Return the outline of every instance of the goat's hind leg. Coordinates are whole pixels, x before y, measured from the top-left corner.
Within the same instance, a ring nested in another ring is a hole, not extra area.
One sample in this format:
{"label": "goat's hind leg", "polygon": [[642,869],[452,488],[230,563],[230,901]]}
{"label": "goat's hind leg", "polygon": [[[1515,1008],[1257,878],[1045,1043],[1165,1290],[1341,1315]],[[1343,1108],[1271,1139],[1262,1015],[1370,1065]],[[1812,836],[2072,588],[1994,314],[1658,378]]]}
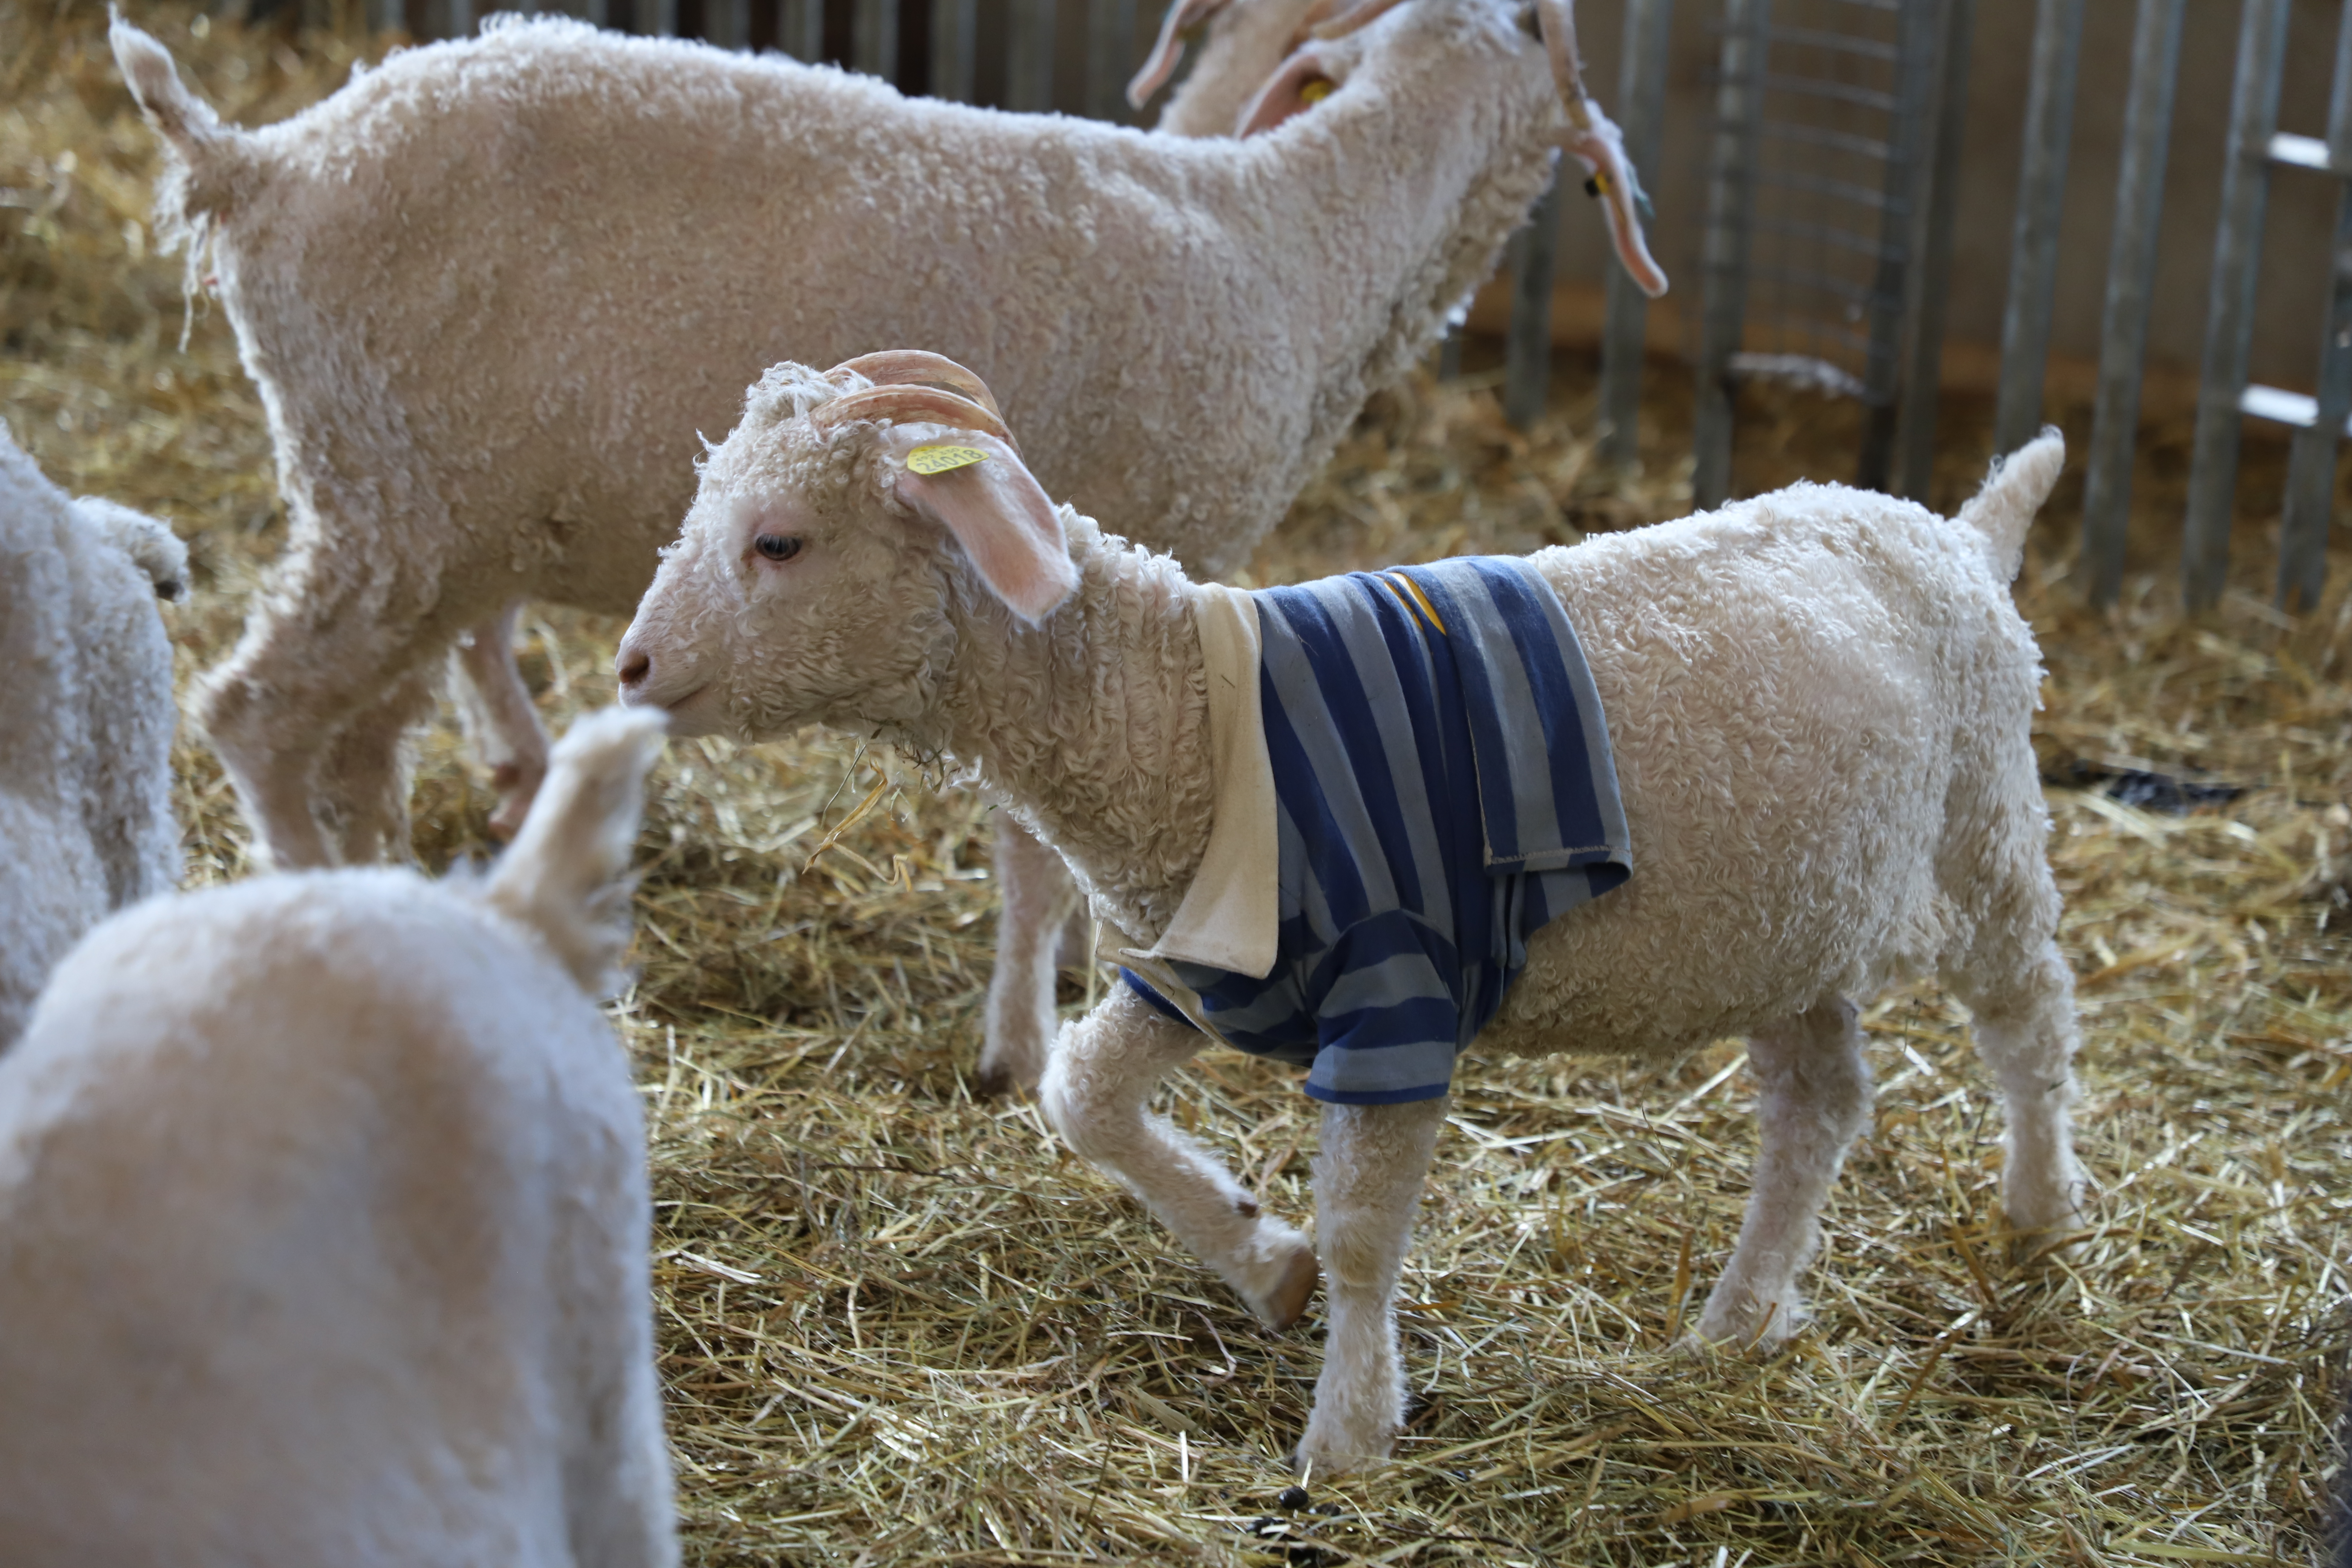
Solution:
{"label": "goat's hind leg", "polygon": [[1771,1346],[1788,1338],[1805,1316],[1796,1280],[1819,1247],[1819,1213],[1848,1149],[1865,1123],[1872,1105],[1872,1081],[1863,1058],[1857,1010],[1843,998],[1832,997],[1751,1038],[1748,1061],[1759,1079],[1759,1146],[1748,1203],[1732,1258],[1708,1300],[1697,1331],[1704,1339]]}
{"label": "goat's hind leg", "polygon": [[430,664],[411,673],[336,731],[319,763],[317,783],[320,815],[343,865],[354,865],[412,860],[408,801],[413,772],[410,731],[431,714],[437,690],[436,671]]}
{"label": "goat's hind leg", "polygon": [[461,677],[462,706],[468,735],[482,761],[489,766],[499,800],[488,821],[489,831],[502,838],[510,837],[520,829],[546,773],[551,744],[519,668],[514,644],[523,604],[519,600],[508,604],[496,616],[471,628],[459,641],[457,663]]}
{"label": "goat's hind leg", "polygon": [[1286,1328],[1302,1313],[1318,1279],[1314,1251],[1300,1231],[1268,1215],[1212,1153],[1146,1108],[1160,1078],[1198,1050],[1205,1037],[1160,1014],[1122,984],[1067,1029],[1050,1056],[1039,1090],[1043,1108],[1065,1142],[1079,1155],[1118,1175],[1152,1212],[1220,1275],[1265,1323]]}
{"label": "goat's hind leg", "polygon": [[2043,939],[2021,959],[1954,979],[1954,989],[1973,1013],[1972,1028],[1979,1054],[1992,1069],[2003,1096],[2006,1122],[2003,1205],[2009,1227],[2024,1242],[2074,1230],[2081,1224],[2080,1199],[2086,1184],[2072,1148],[2069,1110],[2079,1094],[2071,1066],[2079,1044],[2072,973],[2054,940]]}
{"label": "goat's hind leg", "polygon": [[1385,1106],[1327,1106],[1322,1121],[1322,1147],[1314,1170],[1318,1239],[1326,1271],[1328,1320],[1325,1357],[1298,1461],[1321,1474],[1351,1469],[1386,1458],[1403,1420],[1405,1390],[1393,1306],[1415,1215],[1448,1101],[1442,1098]]}

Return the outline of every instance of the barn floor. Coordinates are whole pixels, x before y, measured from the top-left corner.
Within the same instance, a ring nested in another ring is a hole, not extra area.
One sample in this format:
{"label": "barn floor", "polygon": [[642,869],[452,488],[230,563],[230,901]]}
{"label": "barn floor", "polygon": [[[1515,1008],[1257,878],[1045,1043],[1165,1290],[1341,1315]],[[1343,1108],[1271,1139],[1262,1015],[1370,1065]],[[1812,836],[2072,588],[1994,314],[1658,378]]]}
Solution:
{"label": "barn floor", "polygon": [[[2079,477],[2041,522],[2019,591],[2051,666],[2041,737],[2085,1032],[2081,1154],[2099,1184],[2095,1230],[2056,1264],[2013,1267],[1995,1213],[1999,1116],[1953,1004],[1924,985],[1868,1010],[1879,1109],[1833,1199],[1809,1331],[1771,1358],[1678,1350],[1677,1331],[1728,1250],[1753,1144],[1741,1047],[1726,1041],[1658,1073],[1601,1064],[1465,1062],[1405,1289],[1414,1415],[1398,1465],[1360,1482],[1313,1482],[1314,1510],[1271,1519],[1314,1373],[1320,1324],[1267,1335],[1114,1185],[1060,1152],[1031,1102],[976,1103],[967,1091],[993,925],[984,806],[833,736],[753,750],[681,742],[658,773],[642,846],[637,985],[614,1008],[641,1067],[656,1158],[659,1320],[689,1561],[705,1563],[1435,1563],[1727,1568],[1784,1563],[2310,1563],[2343,1453],[2329,1427],[2352,1352],[2352,916],[2345,880],[2352,810],[2352,552],[2337,552],[2326,606],[2291,623],[2266,605],[2283,448],[2250,441],[2235,592],[2217,615],[2182,620],[2166,567],[2185,477],[2186,428],[2150,427],[2127,602],[2107,616],[2084,611],[2070,574]],[[0,414],[56,479],[168,514],[194,547],[197,592],[168,616],[186,678],[222,657],[284,531],[260,411],[219,313],[198,308],[183,353],[178,262],[155,257],[143,226],[152,152],[102,50],[100,6],[0,7]],[[1654,365],[1648,478],[1605,474],[1587,445],[1594,367],[1561,355],[1554,416],[1525,438],[1498,421],[1486,373],[1385,395],[1253,566],[1256,582],[1475,548],[1517,549],[1686,510],[1687,380]],[[1310,1211],[1311,1109],[1277,1068],[1210,1055],[1180,1078],[1168,1104],[1293,1218]],[[342,79],[348,37],[249,32],[178,6],[139,6],[215,104],[249,122],[281,117]],[[1853,411],[1787,397],[1753,404],[1742,437],[1742,489],[1850,472]],[[487,783],[446,722],[421,746],[415,847],[428,867],[486,853]],[[530,618],[526,669],[553,725],[607,698],[614,625],[550,609]],[[245,833],[210,753],[191,736],[177,753],[192,886],[242,875]],[[2242,786],[2235,799],[2176,816],[2097,792],[2097,774],[2131,768]],[[1990,409],[1948,407],[1945,505],[1981,472]],[[2088,408],[2055,410],[2080,449]]]}

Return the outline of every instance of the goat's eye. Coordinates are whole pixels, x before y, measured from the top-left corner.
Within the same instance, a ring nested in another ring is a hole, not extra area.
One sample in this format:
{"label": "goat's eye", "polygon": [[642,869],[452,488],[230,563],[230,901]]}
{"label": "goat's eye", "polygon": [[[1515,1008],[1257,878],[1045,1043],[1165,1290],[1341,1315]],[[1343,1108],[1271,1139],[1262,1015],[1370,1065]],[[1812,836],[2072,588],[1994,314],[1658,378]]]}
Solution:
{"label": "goat's eye", "polygon": [[803,542],[799,537],[762,533],[756,538],[754,547],[762,557],[776,562],[788,561],[799,553]]}

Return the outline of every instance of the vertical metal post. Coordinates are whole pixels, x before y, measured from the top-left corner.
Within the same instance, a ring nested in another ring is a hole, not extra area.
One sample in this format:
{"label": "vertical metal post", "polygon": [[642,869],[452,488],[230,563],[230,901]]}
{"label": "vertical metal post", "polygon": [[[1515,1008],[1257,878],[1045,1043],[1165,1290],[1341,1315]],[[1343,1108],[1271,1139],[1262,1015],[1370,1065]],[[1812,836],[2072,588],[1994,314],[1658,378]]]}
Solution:
{"label": "vertical metal post", "polygon": [[2183,545],[2183,584],[2186,605],[2194,611],[2219,601],[2224,584],[2239,457],[2241,422],[2269,178],[2265,156],[2275,125],[2291,0],[2244,0],[2201,374]]}
{"label": "vertical metal post", "polygon": [[977,45],[977,0],[931,0],[932,9],[929,91],[934,98],[969,103],[973,97]]}
{"label": "vertical metal post", "polygon": [[2096,405],[2089,452],[2084,508],[2082,556],[2088,573],[2088,595],[2093,605],[2110,605],[2120,595],[2144,363],[2183,21],[2187,0],[2139,0],[2102,328]]}
{"label": "vertical metal post", "polygon": [[372,26],[380,31],[405,30],[405,0],[374,0],[370,6]]}
{"label": "vertical metal post", "polygon": [[1124,95],[1126,82],[1133,68],[1136,0],[1088,0],[1087,113],[1096,119],[1122,123],[1129,116]]}
{"label": "vertical metal post", "polygon": [[1709,160],[1709,205],[1705,236],[1703,325],[1698,363],[1695,432],[1694,501],[1701,510],[1720,506],[1730,493],[1734,407],[1730,362],[1739,347],[1744,326],[1748,257],[1770,0],[1725,0],[1721,72]]}
{"label": "vertical metal post", "polygon": [[824,55],[823,31],[824,11],[823,0],[779,0],[777,46],[780,50],[804,63],[818,63]]}
{"label": "vertical metal post", "polygon": [[2085,0],[2040,0],[2032,45],[2022,161],[2013,226],[2008,296],[2004,312],[1994,442],[1996,454],[2006,454],[2032,440],[2041,426],[2045,372],[2054,300],[2054,285]]}
{"label": "vertical metal post", "polygon": [[1900,360],[1916,218],[1927,175],[1928,101],[1944,7],[1931,0],[1909,0],[1899,10],[1896,73],[1897,105],[1890,130],[1877,266],[1869,298],[1870,334],[1864,373],[1865,421],[1855,483],[1859,488],[1885,491],[1891,479]]}
{"label": "vertical metal post", "polygon": [[[1629,465],[1637,459],[1640,385],[1644,356],[1648,300],[1619,265],[1607,266],[1601,401],[1602,458],[1612,464]],[[1628,158],[1637,173],[1656,180],[1663,128],[1666,64],[1674,0],[1629,0],[1618,89]]]}
{"label": "vertical metal post", "polygon": [[1053,109],[1053,72],[1055,38],[1055,0],[1008,0],[1009,24],[1007,31],[1006,109],[1020,112],[1047,112]]}
{"label": "vertical metal post", "polygon": [[705,29],[708,41],[719,47],[730,50],[743,50],[750,47],[750,0],[705,0]]}
{"label": "vertical metal post", "polygon": [[1465,330],[1464,326],[1451,326],[1440,342],[1437,357],[1436,376],[1441,381],[1451,381],[1460,376]]}
{"label": "vertical metal post", "polygon": [[1930,148],[1925,160],[1928,183],[1914,227],[1905,315],[1906,321],[1895,437],[1896,453],[1894,493],[1930,504],[1940,376],[1940,355],[1946,323],[1953,237],[1977,0],[1947,0],[1939,46]]}
{"label": "vertical metal post", "polygon": [[472,0],[446,0],[444,10],[446,17],[444,38],[458,39],[472,36],[476,30],[476,16]]}
{"label": "vertical metal post", "polygon": [[635,22],[640,31],[652,36],[675,37],[677,31],[677,0],[636,0]]}
{"label": "vertical metal post", "polygon": [[1527,430],[1541,416],[1547,404],[1550,373],[1550,315],[1552,283],[1557,256],[1562,189],[1573,177],[1570,162],[1563,155],[1557,160],[1553,180],[1532,210],[1528,223],[1511,242],[1514,279],[1512,310],[1507,327],[1504,407],[1507,420],[1515,429]]}
{"label": "vertical metal post", "polygon": [[2315,424],[2294,437],[2284,508],[2277,593],[2281,606],[2293,609],[2315,608],[2324,584],[2326,540],[2333,505],[2338,447],[2352,408],[2352,0],[2347,0],[2340,17],[2327,138],[2330,172],[2338,181],[2336,222],[2331,258],[2331,292],[2323,327]]}
{"label": "vertical metal post", "polygon": [[890,82],[896,81],[898,49],[898,0],[855,0],[852,20],[852,66],[855,70]]}

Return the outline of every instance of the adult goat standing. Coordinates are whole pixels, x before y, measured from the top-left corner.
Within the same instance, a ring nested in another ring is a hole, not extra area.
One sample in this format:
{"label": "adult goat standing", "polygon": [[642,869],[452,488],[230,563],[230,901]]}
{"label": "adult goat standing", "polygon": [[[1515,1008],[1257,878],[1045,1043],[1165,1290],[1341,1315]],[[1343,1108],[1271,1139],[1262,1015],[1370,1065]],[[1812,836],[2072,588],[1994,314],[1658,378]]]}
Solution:
{"label": "adult goat standing", "polygon": [[[195,704],[268,859],[289,868],[405,855],[407,785],[401,739],[431,704],[442,656],[454,646],[509,822],[529,803],[545,746],[510,648],[520,600],[534,596],[617,614],[635,605],[691,494],[699,431],[727,425],[741,386],[779,358],[837,362],[894,342],[920,341],[982,372],[1030,437],[1027,458],[1055,489],[1213,575],[1238,563],[1330,451],[1370,395],[1422,357],[1520,225],[1573,125],[1533,16],[1560,38],[1565,0],[1415,0],[1343,37],[1307,41],[1257,90],[1251,138],[1194,140],[903,97],[878,80],[671,40],[616,37],[563,19],[494,20],[480,38],[403,51],[289,121],[252,132],[226,126],[184,88],[162,46],[119,20],[113,44],[127,82],[170,150],[158,226],[216,287],[268,409],[291,530],[290,556]],[[1007,904],[983,1083],[1033,1083],[1052,1026],[1053,956],[1069,884],[1052,857],[1009,838],[999,859]],[[1637,233],[1622,250],[1660,289]]]}

